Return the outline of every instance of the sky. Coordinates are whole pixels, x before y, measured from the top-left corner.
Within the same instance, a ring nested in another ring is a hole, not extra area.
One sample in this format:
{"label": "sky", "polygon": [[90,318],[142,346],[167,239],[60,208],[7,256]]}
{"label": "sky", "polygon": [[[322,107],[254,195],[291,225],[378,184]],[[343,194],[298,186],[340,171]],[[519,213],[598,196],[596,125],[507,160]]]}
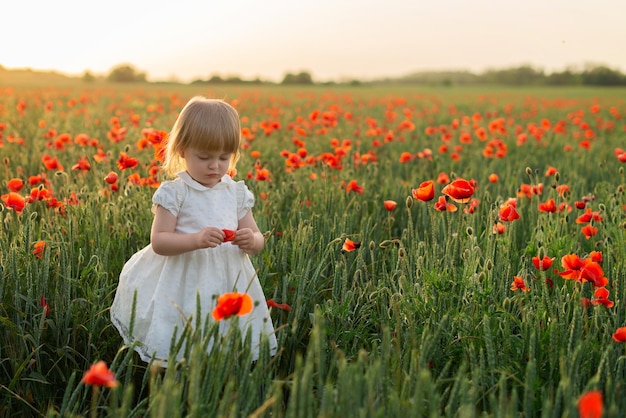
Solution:
{"label": "sky", "polygon": [[586,65],[602,65],[626,73],[626,1],[619,0],[318,0],[314,2],[306,0],[110,0],[106,1],[64,0],[25,0],[3,4],[0,28],[0,65],[9,69],[53,70],[70,75],[82,75],[85,71],[104,76],[117,66],[130,63],[138,72],[146,73],[148,80],[176,80],[184,82],[218,76],[280,81],[286,73],[309,72],[315,81],[367,80],[402,76],[421,71],[464,70],[479,73],[487,70],[529,65],[547,72],[562,71],[568,67],[580,70]]}

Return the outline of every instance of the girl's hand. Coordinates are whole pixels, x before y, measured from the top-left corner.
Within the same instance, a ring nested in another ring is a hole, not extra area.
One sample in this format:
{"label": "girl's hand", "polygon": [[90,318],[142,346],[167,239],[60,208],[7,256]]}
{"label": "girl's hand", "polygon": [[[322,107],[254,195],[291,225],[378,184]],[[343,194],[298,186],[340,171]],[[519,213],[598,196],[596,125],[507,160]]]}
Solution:
{"label": "girl's hand", "polygon": [[243,228],[238,230],[237,230],[234,238],[231,244],[237,245],[241,250],[254,253],[257,252],[259,245],[259,234],[261,239],[263,239],[262,234],[255,232],[249,228]]}
{"label": "girl's hand", "polygon": [[221,244],[224,240],[225,236],[224,232],[220,229],[215,227],[206,227],[194,235],[196,235],[196,243],[199,248],[214,248]]}

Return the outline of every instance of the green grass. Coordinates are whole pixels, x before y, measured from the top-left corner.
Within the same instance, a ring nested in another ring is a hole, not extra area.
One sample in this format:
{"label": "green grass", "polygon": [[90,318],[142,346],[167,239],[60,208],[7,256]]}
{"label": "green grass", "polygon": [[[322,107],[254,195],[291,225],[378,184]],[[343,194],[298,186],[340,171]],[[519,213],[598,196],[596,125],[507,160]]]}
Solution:
{"label": "green grass", "polygon": [[[626,371],[624,346],[610,337],[624,323],[625,229],[624,165],[615,158],[614,149],[626,145],[626,122],[610,113],[611,107],[626,115],[623,90],[497,89],[325,88],[265,87],[249,90],[235,86],[223,91],[194,90],[191,85],[81,88],[20,88],[0,90],[2,195],[9,179],[45,173],[55,197],[62,202],[75,192],[81,204],[65,206],[65,216],[40,201],[28,204],[20,215],[5,206],[0,212],[0,334],[0,416],[13,416],[237,416],[576,417],[578,396],[593,388],[603,392],[606,416],[620,416],[626,409],[623,386]],[[291,311],[272,310],[280,351],[274,358],[266,351],[254,365],[240,334],[227,335],[209,354],[202,347],[217,327],[185,334],[194,344],[181,364],[163,373],[141,362],[123,342],[109,321],[109,310],[124,261],[148,243],[151,220],[150,201],[154,189],[126,183],[131,173],[147,176],[154,150],[135,148],[146,125],[167,132],[184,101],[195,93],[236,100],[245,126],[257,132],[236,168],[257,197],[254,215],[267,240],[265,250],[253,259],[267,298],[291,305]],[[441,134],[426,135],[426,128],[445,126],[453,132],[448,148],[460,145],[453,121],[482,114],[481,127],[502,116],[507,120],[507,132],[488,134],[505,142],[509,150],[503,159],[482,156],[485,142],[464,143],[459,162],[440,152]],[[426,203],[411,198],[411,189],[441,173],[478,181],[475,196],[480,202],[474,213],[436,211],[433,206],[444,185],[436,184],[436,199]],[[563,280],[553,269],[562,270],[560,257],[573,253],[583,256],[601,250],[613,308],[581,306],[580,297],[593,297],[591,284]],[[319,162],[288,172],[281,151],[297,152],[293,137],[303,139],[309,157],[332,153],[331,140],[351,141],[339,171]],[[583,211],[543,213],[536,206],[550,198],[572,204],[590,194],[595,198],[587,205],[604,216],[596,236],[586,240],[575,220]],[[500,206],[524,184],[543,184],[543,195],[517,199],[520,219],[509,224],[504,235],[491,234]],[[98,140],[109,159],[101,163],[92,159],[98,148],[66,144],[65,150],[46,147],[48,128],[75,136],[82,133]],[[93,389],[80,383],[84,371],[98,360],[107,361],[121,385],[116,389]],[[516,126],[524,132],[544,119],[567,124],[567,134],[548,133],[517,146]],[[128,130],[125,140],[117,144],[108,140],[109,119],[115,115]],[[589,151],[577,145],[585,131],[573,119],[575,112],[596,132]],[[141,160],[138,168],[120,172],[115,161],[122,150]],[[270,171],[270,181],[256,181],[250,150],[260,151],[259,162]],[[552,270],[535,271],[530,258],[540,253],[556,258]],[[308,116],[315,110],[335,112],[337,123],[311,123]],[[432,148],[433,158],[399,163],[401,152],[416,152]],[[59,158],[63,172],[47,171],[40,159],[45,152]],[[120,192],[103,193],[107,172],[119,173]],[[89,173],[70,170],[83,154],[93,166]],[[530,292],[510,290],[514,275],[524,277]],[[376,161],[354,165],[355,153],[375,152]],[[410,111],[414,131],[397,131],[406,111]],[[280,122],[280,127],[266,137],[259,125],[264,121]],[[342,252],[345,238],[362,243],[355,252]],[[47,242],[41,260],[32,254],[34,241]],[[364,193],[346,192],[345,185],[355,179]],[[549,165],[558,167],[558,178],[543,176]],[[568,184],[570,193],[560,197],[554,186]],[[399,203],[390,213],[382,203],[389,198]],[[39,299],[43,295],[52,310],[46,317]],[[8,140],[11,135],[24,138],[25,146]],[[499,183],[488,183],[491,172],[499,174]],[[22,99],[27,105],[22,115],[15,108]],[[132,114],[141,116],[138,127],[129,122]],[[388,131],[394,131],[394,141],[383,142]],[[305,128],[307,136],[298,135],[295,126]],[[592,104],[601,105],[598,114],[591,113]]]}

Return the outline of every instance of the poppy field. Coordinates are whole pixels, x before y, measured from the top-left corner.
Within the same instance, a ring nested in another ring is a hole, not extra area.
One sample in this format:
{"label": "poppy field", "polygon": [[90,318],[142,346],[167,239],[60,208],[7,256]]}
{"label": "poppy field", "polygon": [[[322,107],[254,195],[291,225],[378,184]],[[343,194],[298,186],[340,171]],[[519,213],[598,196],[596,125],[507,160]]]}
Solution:
{"label": "poppy field", "polygon": [[[144,85],[138,86],[82,85],[66,87],[0,87],[0,336],[0,416],[127,416],[245,416],[302,417],[327,416],[480,417],[620,417],[626,413],[626,105],[624,90],[562,89],[504,90],[485,88],[227,86],[222,90],[193,86]],[[215,320],[238,321],[237,312],[201,313],[174,345],[186,350],[184,361],[164,371],[140,361],[131,346],[125,346],[110,322],[109,311],[123,263],[149,242],[152,194],[164,177],[159,170],[161,150],[180,109],[194,95],[224,98],[239,111],[242,125],[242,152],[234,178],[244,180],[256,197],[254,216],[267,241],[263,252],[252,257],[267,299],[280,348],[273,358],[265,344],[256,363],[236,327],[208,352],[203,348],[218,331]]]}

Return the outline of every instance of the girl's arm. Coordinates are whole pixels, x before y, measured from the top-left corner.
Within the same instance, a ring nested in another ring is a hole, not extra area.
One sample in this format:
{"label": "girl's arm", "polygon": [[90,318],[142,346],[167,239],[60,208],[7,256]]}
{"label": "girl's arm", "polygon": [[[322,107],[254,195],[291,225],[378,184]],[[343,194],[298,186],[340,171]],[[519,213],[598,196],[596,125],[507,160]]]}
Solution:
{"label": "girl's arm", "polygon": [[177,255],[202,248],[216,247],[224,241],[225,235],[221,229],[213,227],[207,227],[196,233],[189,234],[177,233],[175,230],[177,220],[175,216],[161,206],[157,206],[155,216],[152,224],[151,235],[151,245],[155,253],[166,256]]}
{"label": "girl's arm", "polygon": [[264,247],[264,237],[260,231],[253,216],[252,211],[249,211],[244,217],[239,220],[238,227],[235,237],[232,243],[250,255],[258,254]]}

